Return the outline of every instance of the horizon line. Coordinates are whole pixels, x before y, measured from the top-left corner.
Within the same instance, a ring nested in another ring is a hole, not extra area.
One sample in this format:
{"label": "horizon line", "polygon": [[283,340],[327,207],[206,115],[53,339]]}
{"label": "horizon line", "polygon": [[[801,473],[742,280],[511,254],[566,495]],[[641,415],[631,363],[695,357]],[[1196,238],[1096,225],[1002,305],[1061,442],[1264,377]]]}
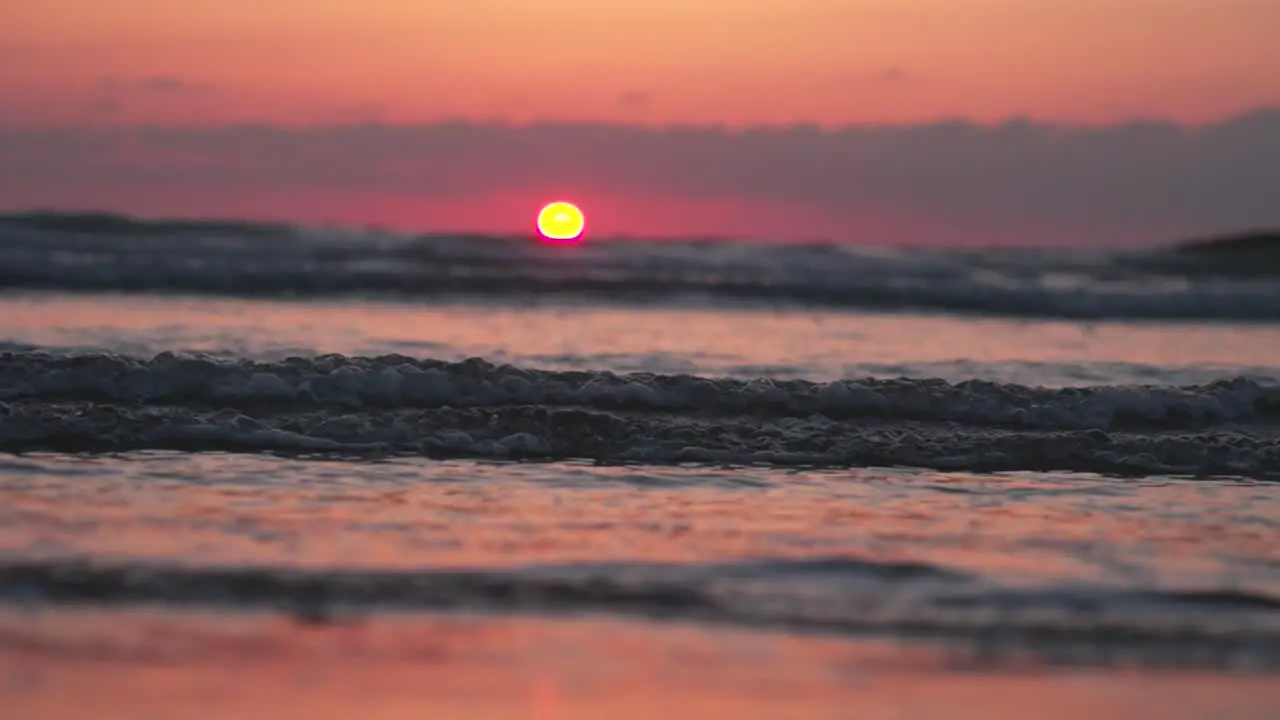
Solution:
{"label": "horizon line", "polygon": [[[536,231],[487,231],[462,229],[400,230],[373,223],[305,222],[226,214],[181,215],[145,214],[94,208],[72,209],[45,207],[11,208],[0,207],[0,222],[28,219],[35,217],[97,219],[122,221],[143,225],[181,224],[240,225],[245,227],[274,228],[289,230],[334,230],[391,237],[424,238],[448,237],[481,239],[538,239]],[[767,239],[703,234],[631,234],[614,232],[606,235],[592,235],[584,242],[639,241],[700,243],[736,243],[831,246],[836,245],[894,249],[914,248],[997,249],[1053,250],[1071,247],[1071,243],[1026,245],[925,242],[892,244],[851,239],[842,240],[831,237],[800,237]],[[1243,227],[1181,238],[1171,238],[1156,247],[1172,248],[1250,238],[1257,236],[1274,236],[1280,243],[1280,225]]]}

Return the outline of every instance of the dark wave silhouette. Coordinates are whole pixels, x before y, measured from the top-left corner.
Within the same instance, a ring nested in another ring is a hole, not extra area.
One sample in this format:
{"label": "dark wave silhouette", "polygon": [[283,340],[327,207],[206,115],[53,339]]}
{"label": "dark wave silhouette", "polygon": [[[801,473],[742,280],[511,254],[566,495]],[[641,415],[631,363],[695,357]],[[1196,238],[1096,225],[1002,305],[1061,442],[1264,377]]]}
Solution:
{"label": "dark wave silhouette", "polygon": [[1171,261],[1169,265],[1189,274],[1208,275],[1215,274],[1230,277],[1255,278],[1280,278],[1280,229],[1258,229],[1185,242],[1166,255]]}
{"label": "dark wave silhouette", "polygon": [[156,449],[549,460],[586,459],[611,463],[677,464],[686,462],[772,465],[780,467],[909,466],[961,471],[1058,470],[1130,475],[1228,475],[1280,480],[1280,387],[1242,378],[1197,386],[1113,386],[1051,389],[978,381],[951,383],[938,379],[848,380],[829,382],[718,379],[693,376],[533,370],[473,360],[450,362],[403,357],[353,358],[335,355],[268,362],[233,361],[165,353],[147,361],[106,354],[61,355],[21,351],[0,353],[0,452],[110,452]]}
{"label": "dark wave silhouette", "polygon": [[89,292],[143,292],[264,297],[364,296],[426,301],[457,298],[526,302],[567,300],[615,303],[796,305],[842,309],[923,311],[1047,318],[1242,321],[1280,321],[1280,288],[1272,280],[1277,272],[1273,233],[1258,233],[1148,252],[1111,253],[1034,250],[933,250],[872,248],[832,244],[779,244],[700,240],[595,239],[577,246],[551,246],[529,237],[446,234],[422,236],[316,229],[238,221],[148,220],[101,213],[31,213],[0,216],[0,288]]}

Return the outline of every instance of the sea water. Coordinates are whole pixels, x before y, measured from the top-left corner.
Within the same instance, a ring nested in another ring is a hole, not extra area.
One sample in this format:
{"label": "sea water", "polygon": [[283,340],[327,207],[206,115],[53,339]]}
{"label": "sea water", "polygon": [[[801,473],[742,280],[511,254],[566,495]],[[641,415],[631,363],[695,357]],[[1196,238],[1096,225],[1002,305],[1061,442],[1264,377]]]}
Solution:
{"label": "sea water", "polygon": [[1210,271],[1173,251],[1144,254],[865,251],[840,247],[615,241],[557,248],[499,238],[410,238],[215,224],[151,224],[121,219],[44,216],[6,220],[0,261],[0,556],[0,695],[19,717],[331,717],[886,717],[1271,717],[1280,707],[1280,555],[1280,290],[1256,263],[1221,261]]}

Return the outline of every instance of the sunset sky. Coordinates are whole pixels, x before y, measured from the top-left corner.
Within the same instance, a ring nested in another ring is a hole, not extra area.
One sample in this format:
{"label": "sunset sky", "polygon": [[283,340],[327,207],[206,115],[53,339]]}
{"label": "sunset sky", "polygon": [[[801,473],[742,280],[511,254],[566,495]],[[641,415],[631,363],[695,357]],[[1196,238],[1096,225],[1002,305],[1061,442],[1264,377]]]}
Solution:
{"label": "sunset sky", "polygon": [[543,201],[564,195],[582,202],[596,233],[837,236],[866,241],[1134,242],[1280,221],[1280,211],[1256,187],[1280,178],[1280,98],[1280,3],[1275,0],[398,0],[183,0],[12,0],[0,8],[0,207],[95,207],[151,214],[241,215],[425,229],[524,230]]}

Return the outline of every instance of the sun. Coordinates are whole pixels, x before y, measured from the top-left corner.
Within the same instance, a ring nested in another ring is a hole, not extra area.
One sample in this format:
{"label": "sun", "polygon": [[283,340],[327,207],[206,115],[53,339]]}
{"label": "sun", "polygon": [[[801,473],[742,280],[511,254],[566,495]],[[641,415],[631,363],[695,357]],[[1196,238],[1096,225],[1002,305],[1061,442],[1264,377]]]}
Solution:
{"label": "sun", "polygon": [[546,240],[554,242],[577,242],[583,234],[585,227],[585,218],[583,212],[571,202],[557,201],[544,206],[540,211],[537,218],[537,228],[540,235]]}

